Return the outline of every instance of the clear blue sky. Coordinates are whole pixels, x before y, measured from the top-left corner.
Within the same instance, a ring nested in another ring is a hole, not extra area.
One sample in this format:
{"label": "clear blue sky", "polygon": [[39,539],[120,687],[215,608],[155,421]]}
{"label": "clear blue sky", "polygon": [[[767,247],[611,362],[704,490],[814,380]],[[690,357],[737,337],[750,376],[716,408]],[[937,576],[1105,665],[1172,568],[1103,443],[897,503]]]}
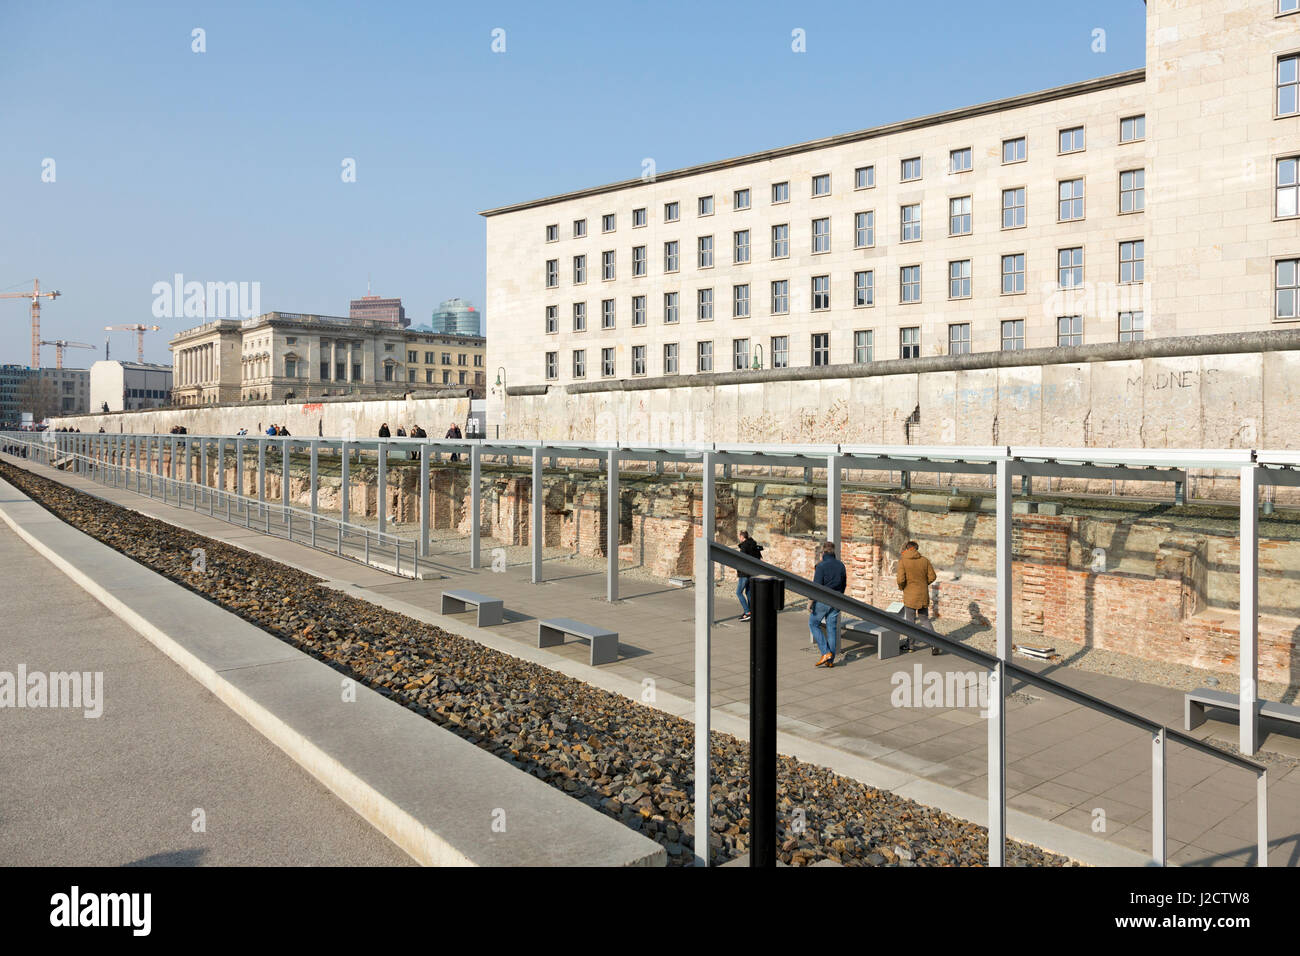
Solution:
{"label": "clear blue sky", "polygon": [[[368,272],[377,294],[402,297],[413,323],[422,324],[439,301],[456,295],[484,304],[484,208],[638,176],[646,156],[663,171],[1140,67],[1144,59],[1145,7],[1141,0],[956,2],[660,2],[460,3],[240,2],[0,2],[0,292],[29,288],[32,277],[64,294],[42,309],[42,336],[96,343],[100,352],[70,351],[68,364],[84,367],[102,354],[104,324],[158,323],[165,331],[147,336],[146,359],[169,362],[166,339],[195,320],[152,318],[153,284],[179,273],[198,281],[259,281],[262,309],[346,315],[349,299],[365,293]],[[27,363],[30,351],[27,302],[0,299],[0,362]],[[114,357],[134,354],[134,335],[114,333]],[[343,159],[356,159],[357,182],[341,182]],[[790,51],[794,28],[806,30],[806,53]],[[506,52],[492,53],[492,29],[505,29]],[[206,53],[190,50],[195,27],[206,31]],[[41,182],[44,159],[55,160],[56,182]],[[1106,53],[1092,51],[1095,28],[1106,30]]]}

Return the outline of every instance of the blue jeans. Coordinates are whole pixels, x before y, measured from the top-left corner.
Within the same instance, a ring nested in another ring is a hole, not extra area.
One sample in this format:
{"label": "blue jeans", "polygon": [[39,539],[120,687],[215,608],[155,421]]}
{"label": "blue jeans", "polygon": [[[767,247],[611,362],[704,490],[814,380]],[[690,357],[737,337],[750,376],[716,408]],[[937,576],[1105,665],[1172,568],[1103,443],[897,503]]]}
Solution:
{"label": "blue jeans", "polygon": [[[837,632],[840,612],[829,605],[813,602],[809,619],[810,632],[815,640],[822,655],[830,654],[833,658],[838,648]],[[825,634],[822,628],[823,621],[825,625]]]}
{"label": "blue jeans", "polygon": [[743,614],[750,614],[750,607],[748,599],[748,594],[750,583],[749,577],[738,576],[738,582],[736,591],[736,595],[739,600]]}

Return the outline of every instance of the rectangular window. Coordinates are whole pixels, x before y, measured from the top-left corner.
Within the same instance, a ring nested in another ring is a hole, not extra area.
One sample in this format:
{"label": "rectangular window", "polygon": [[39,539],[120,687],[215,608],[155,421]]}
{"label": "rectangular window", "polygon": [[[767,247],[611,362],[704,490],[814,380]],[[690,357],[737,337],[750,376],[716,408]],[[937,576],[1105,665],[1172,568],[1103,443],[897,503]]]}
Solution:
{"label": "rectangular window", "polygon": [[714,318],[713,305],[713,288],[698,289],[697,296],[697,317],[699,321],[710,321]]}
{"label": "rectangular window", "polygon": [[434,384],[434,371],[431,369],[425,369],[425,380],[426,384]]}
{"label": "rectangular window", "polygon": [[950,324],[948,328],[948,346],[950,355],[969,354],[971,350],[971,326],[968,322],[958,324]]}
{"label": "rectangular window", "polygon": [[1144,281],[1144,240],[1120,242],[1119,246],[1119,282],[1124,283],[1139,283]]}
{"label": "rectangular window", "polygon": [[1124,171],[1120,173],[1120,214],[1144,211],[1144,183],[1145,175],[1143,169]]}
{"label": "rectangular window", "polygon": [[856,271],[854,280],[855,288],[855,296],[854,303],[855,307],[869,307],[874,305],[874,270]]}
{"label": "rectangular window", "polygon": [[1004,140],[1002,144],[1002,164],[1008,164],[1026,161],[1027,155],[1027,139],[1023,137]]}
{"label": "rectangular window", "polygon": [[320,378],[323,382],[329,380],[330,365],[329,361],[324,361],[320,363]]}
{"label": "rectangular window", "polygon": [[1277,58],[1277,92],[1276,99],[1278,116],[1287,116],[1300,114],[1300,55],[1294,54]]}
{"label": "rectangular window", "polygon": [[789,257],[789,224],[779,224],[771,227],[771,258],[775,259]]}
{"label": "rectangular window", "polygon": [[558,378],[558,352],[553,351],[545,353],[545,375],[546,379],[551,380]]}
{"label": "rectangular window", "polygon": [[826,366],[830,364],[829,333],[814,333],[811,337],[811,364],[816,367]]}
{"label": "rectangular window", "polygon": [[1275,267],[1275,317],[1279,319],[1292,319],[1300,317],[1298,309],[1298,298],[1300,271],[1300,258],[1277,260]]}
{"label": "rectangular window", "polygon": [[913,157],[901,160],[900,181],[905,182],[920,180],[922,177],[922,162],[920,157]]}
{"label": "rectangular window", "polygon": [[736,211],[745,210],[751,208],[751,196],[749,188],[734,190],[733,197],[733,206]]}
{"label": "rectangular window", "polygon": [[678,271],[679,265],[679,246],[678,241],[674,241],[664,242],[664,273],[674,273]]}
{"label": "rectangular window", "polygon": [[950,151],[950,173],[958,173],[971,170],[973,166],[973,151],[970,147]]}
{"label": "rectangular window", "polygon": [[615,252],[611,250],[602,252],[602,276],[604,280],[611,280],[615,279],[615,265],[616,259]]}
{"label": "rectangular window", "polygon": [[1278,9],[1279,14],[1295,13],[1300,10],[1300,0],[1279,0]]}
{"label": "rectangular window", "polygon": [[581,378],[585,377],[585,350],[574,350],[572,355],[573,378]]}
{"label": "rectangular window", "polygon": [[750,244],[750,230],[739,230],[734,233],[733,252],[734,263],[741,264],[750,262],[751,257]]}
{"label": "rectangular window", "polygon": [[1145,116],[1140,114],[1135,116],[1121,118],[1120,143],[1128,143],[1143,140],[1145,136]]}
{"label": "rectangular window", "polygon": [[771,188],[773,204],[789,202],[789,182],[779,182],[772,184]]}
{"label": "rectangular window", "polygon": [[647,247],[643,245],[632,247],[632,273],[634,277],[647,276]]}
{"label": "rectangular window", "polygon": [[1002,350],[1021,350],[1025,348],[1025,323],[1024,319],[1002,321],[1001,327]]}
{"label": "rectangular window", "polygon": [[677,374],[679,371],[679,351],[677,343],[664,344],[663,361],[663,368],[664,374]]}
{"label": "rectangular window", "polygon": [[1002,191],[1002,207],[1003,211],[1002,228],[1006,229],[1023,227],[1026,223],[1026,191],[1024,187],[1007,189]]}
{"label": "rectangular window", "polygon": [[773,336],[770,341],[772,358],[772,368],[787,368],[789,363],[788,336]]}
{"label": "rectangular window", "polygon": [[1084,216],[1084,182],[1082,178],[1059,181],[1058,190],[1059,205],[1058,210],[1058,221],[1067,221],[1082,220]]}
{"label": "rectangular window", "polygon": [[[578,332],[582,332],[586,331],[586,322],[585,303],[574,303],[572,307],[573,327],[573,331]],[[449,356],[446,364],[449,363]]]}
{"label": "rectangular window", "polygon": [[1119,313],[1119,342],[1143,341],[1144,335],[1144,313],[1140,311]]}
{"label": "rectangular window", "polygon": [[733,339],[733,370],[738,371],[743,371],[748,369],[749,365],[749,338]]}
{"label": "rectangular window", "polygon": [[972,217],[971,213],[972,199],[969,195],[964,197],[955,197],[950,199],[950,236],[969,235],[972,230]]}
{"label": "rectangular window", "polygon": [[616,218],[615,214],[604,214],[602,217],[602,232],[607,233],[615,231],[616,225]]}
{"label": "rectangular window", "polygon": [[855,248],[866,248],[875,246],[874,235],[874,210],[855,213],[855,235],[854,240]]}
{"label": "rectangular window", "polygon": [[874,165],[859,167],[855,170],[855,189],[865,189],[874,187],[875,183],[874,170]]}
{"label": "rectangular window", "polygon": [[900,237],[902,242],[921,240],[921,204],[909,204],[900,207]]}
{"label": "rectangular window", "polygon": [[749,284],[740,284],[733,286],[733,317],[740,318],[744,318],[750,316],[749,297]]}
{"label": "rectangular window", "polygon": [[[436,354],[432,352],[424,352],[424,364],[436,364]],[[548,319],[554,315],[553,311],[555,307],[553,306],[548,307]]]}
{"label": "rectangular window", "polygon": [[873,341],[874,337],[873,330],[861,330],[854,333],[854,360],[856,364],[865,364],[873,361],[874,345]]}
{"label": "rectangular window", "polygon": [[830,251],[830,217],[812,220],[812,250],[814,254],[826,253]]}
{"label": "rectangular window", "polygon": [[665,204],[664,209],[664,222],[674,222],[679,220],[680,216],[679,202],[670,202]]}
{"label": "rectangular window", "polygon": [[699,237],[697,241],[698,263],[698,268],[711,268],[713,265],[713,235]]}
{"label": "rectangular window", "polygon": [[831,191],[831,179],[830,174],[820,174],[812,177],[812,196],[817,197],[830,195]]}
{"label": "rectangular window", "polygon": [[615,374],[615,349],[611,347],[602,348],[602,377],[613,377]]}
{"label": "rectangular window", "polygon": [[558,224],[546,225],[546,241],[551,242],[558,241]]}
{"label": "rectangular window", "polygon": [[632,323],[633,327],[644,327],[647,323],[647,316],[646,295],[632,296]]}
{"label": "rectangular window", "polygon": [[586,255],[573,256],[573,284],[583,284],[586,280]]}
{"label": "rectangular window", "polygon": [[615,328],[616,323],[615,300],[611,298],[602,300],[602,329],[611,329]]}
{"label": "rectangular window", "polygon": [[1072,247],[1058,250],[1058,284],[1061,289],[1073,289],[1081,287],[1083,283],[1083,247]]}
{"label": "rectangular window", "polygon": [[1300,156],[1290,156],[1276,161],[1276,191],[1275,214],[1279,219],[1298,216],[1298,172],[1300,172]]}
{"label": "rectangular window", "polygon": [[1060,130],[1058,152],[1062,154],[1076,152],[1084,150],[1084,127],[1080,126]]}
{"label": "rectangular window", "polygon": [[413,364],[418,363],[418,352],[414,350],[408,350],[408,363]]}
{"label": "rectangular window", "polygon": [[[545,307],[545,331],[549,334],[558,332],[558,307],[554,305],[550,305]],[[432,356],[427,358],[428,364],[433,364]]]}
{"label": "rectangular window", "polygon": [[712,195],[699,197],[697,206],[698,216],[708,216],[713,215],[714,209],[714,198]]}
{"label": "rectangular window", "polygon": [[704,341],[697,343],[697,372],[709,372],[713,371],[713,341]]}
{"label": "rectangular window", "polygon": [[676,324],[679,320],[679,292],[669,292],[664,294],[664,324]]}
{"label": "rectangular window", "polygon": [[553,288],[558,286],[558,259],[546,260],[546,265],[545,280],[547,288]]}
{"label": "rectangular window", "polygon": [[1082,345],[1083,329],[1083,323],[1082,316],[1060,316],[1057,321],[1058,327],[1058,346],[1065,347]]}
{"label": "rectangular window", "polygon": [[635,376],[642,376],[646,374],[646,346],[642,345],[632,346],[631,354],[632,358],[632,374]]}
{"label": "rectangular window", "polygon": [[644,227],[647,223],[647,211],[645,207],[633,209],[632,216],[632,224],[633,228]]}
{"label": "rectangular window", "polygon": [[573,220],[573,237],[578,238],[585,237],[587,232],[585,219]]}
{"label": "rectangular window", "polygon": [[1002,295],[1025,293],[1025,254],[1014,254],[1002,256]]}
{"label": "rectangular window", "polygon": [[812,276],[812,311],[823,311],[830,309],[830,275]]}
{"label": "rectangular window", "polygon": [[949,298],[954,299],[969,298],[971,294],[971,260],[961,260],[957,261],[950,261],[949,266]]}
{"label": "rectangular window", "polygon": [[789,310],[789,280],[776,280],[771,283],[771,314],[787,314]]}
{"label": "rectangular window", "polygon": [[905,304],[919,302],[921,298],[921,288],[920,281],[921,267],[917,265],[901,267],[900,272],[900,302]]}
{"label": "rectangular window", "polygon": [[920,327],[909,327],[900,329],[900,358],[920,358]]}

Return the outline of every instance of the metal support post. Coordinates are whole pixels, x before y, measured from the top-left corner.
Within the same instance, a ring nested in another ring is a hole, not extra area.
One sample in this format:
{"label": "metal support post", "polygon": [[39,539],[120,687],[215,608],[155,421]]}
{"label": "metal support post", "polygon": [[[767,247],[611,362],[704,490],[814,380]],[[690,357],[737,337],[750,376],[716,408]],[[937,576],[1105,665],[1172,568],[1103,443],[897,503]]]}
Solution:
{"label": "metal support post", "polygon": [[996,463],[995,486],[996,518],[995,552],[996,570],[996,612],[997,656],[1004,661],[1011,660],[1012,614],[1012,483],[1011,460],[999,459]]}
{"label": "metal support post", "polygon": [[619,544],[620,540],[621,516],[619,502],[619,461],[617,449],[609,449],[607,453],[607,514],[606,518],[607,576],[607,601],[612,603],[618,600]]}
{"label": "metal support post", "polygon": [[1006,769],[1005,661],[1000,660],[988,673],[989,683],[986,706],[988,726],[987,746],[988,808],[988,866],[1002,867],[1005,863],[1006,803],[1005,773]]}
{"label": "metal support post", "polygon": [[480,517],[481,477],[481,446],[476,443],[470,446],[471,472],[471,532],[470,569],[476,569],[480,568]]}
{"label": "metal support post", "polygon": [[1241,467],[1239,525],[1239,668],[1239,750],[1245,756],[1253,755],[1258,749],[1258,708],[1256,683],[1258,667],[1258,511],[1259,471],[1255,464]]}
{"label": "metal support post", "polygon": [[777,620],[781,582],[769,576],[759,576],[751,579],[753,597],[750,636],[750,783],[751,836],[750,867],[776,867],[777,744]]}
{"label": "metal support post", "polygon": [[540,446],[533,449],[532,461],[530,541],[531,547],[531,580],[535,585],[542,582],[542,560],[544,533],[543,516],[544,488],[542,450]]}

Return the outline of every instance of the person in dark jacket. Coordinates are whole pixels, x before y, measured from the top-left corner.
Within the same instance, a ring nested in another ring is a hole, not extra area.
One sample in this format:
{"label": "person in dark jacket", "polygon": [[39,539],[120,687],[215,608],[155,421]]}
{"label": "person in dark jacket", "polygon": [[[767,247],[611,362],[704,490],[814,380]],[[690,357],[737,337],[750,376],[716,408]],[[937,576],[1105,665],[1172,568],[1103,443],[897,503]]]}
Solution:
{"label": "person in dark jacket", "polygon": [[[937,575],[929,559],[920,554],[917,542],[909,541],[904,547],[899,560],[896,580],[899,588],[903,591],[904,619],[928,629],[932,629],[929,619],[929,587],[936,579]],[[936,646],[931,649],[932,656],[941,654],[941,649]]]}
{"label": "person in dark jacket", "polygon": [[[447,439],[460,439],[463,437],[460,429],[454,421],[450,426],[444,437]],[[452,453],[450,456],[450,461],[459,461],[460,457],[458,453]]]}
{"label": "person in dark jacket", "polygon": [[[834,659],[838,644],[838,624],[840,612],[830,605],[814,601],[811,606],[809,621],[810,631],[822,654],[815,666],[830,668],[834,666]],[[822,547],[822,558],[816,567],[813,583],[843,594],[846,588],[847,574],[845,566],[836,556],[834,543],[828,541]]]}
{"label": "person in dark jacket", "polygon": [[387,423],[382,423],[378,430],[377,437],[386,438],[391,437],[390,431]]}
{"label": "person in dark jacket", "polygon": [[[750,577],[738,576],[736,594],[741,606],[742,613],[739,620],[743,622],[750,620],[751,615],[749,602],[750,584]],[[740,531],[739,536],[738,550],[758,560],[762,559],[762,546],[758,545],[747,531]]]}

